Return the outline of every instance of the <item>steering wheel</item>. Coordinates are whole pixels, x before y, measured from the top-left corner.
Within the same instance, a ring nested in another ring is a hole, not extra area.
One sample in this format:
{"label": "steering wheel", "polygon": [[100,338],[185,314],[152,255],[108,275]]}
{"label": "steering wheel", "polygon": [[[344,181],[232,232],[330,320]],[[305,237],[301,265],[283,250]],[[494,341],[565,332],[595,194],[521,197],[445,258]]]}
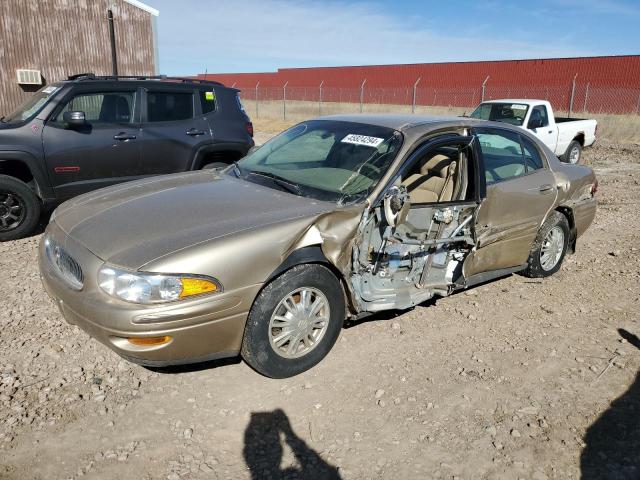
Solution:
{"label": "steering wheel", "polygon": [[364,175],[371,179],[375,179],[381,173],[381,169],[374,165],[370,163],[364,163],[360,168],[360,172],[362,175],[363,170],[367,169],[371,172],[373,173],[373,177],[369,175]]}

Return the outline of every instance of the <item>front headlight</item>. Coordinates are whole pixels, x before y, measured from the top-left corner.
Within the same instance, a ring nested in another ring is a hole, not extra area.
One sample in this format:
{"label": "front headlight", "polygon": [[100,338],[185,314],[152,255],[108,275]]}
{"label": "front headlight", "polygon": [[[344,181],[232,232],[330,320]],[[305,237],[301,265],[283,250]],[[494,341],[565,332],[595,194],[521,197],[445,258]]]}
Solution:
{"label": "front headlight", "polygon": [[128,302],[143,304],[152,304],[170,302],[190,297],[221,291],[221,285],[214,279],[209,277],[186,275],[169,275],[150,273],[132,272],[104,265],[98,273],[98,282],[101,289],[108,294]]}

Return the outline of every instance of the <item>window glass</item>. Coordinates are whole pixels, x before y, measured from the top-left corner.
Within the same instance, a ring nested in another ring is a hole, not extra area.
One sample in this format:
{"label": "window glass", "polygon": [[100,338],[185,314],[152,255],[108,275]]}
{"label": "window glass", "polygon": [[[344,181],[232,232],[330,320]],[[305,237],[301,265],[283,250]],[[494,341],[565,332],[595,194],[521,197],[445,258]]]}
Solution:
{"label": "window glass", "polygon": [[546,106],[540,105],[533,108],[529,122],[530,125],[537,123],[538,119],[540,122],[540,126],[543,127],[550,125],[549,124]]}
{"label": "window glass", "polygon": [[190,92],[157,92],[149,91],[147,94],[147,118],[148,122],[163,122],[185,120],[193,117],[193,94]]}
{"label": "window glass", "polygon": [[483,103],[475,109],[470,116],[473,118],[495,121],[506,123],[513,125],[522,126],[529,107],[525,104],[511,103]]}
{"label": "window glass", "polygon": [[100,92],[81,94],[77,95],[69,101],[57,115],[55,121],[62,121],[64,112],[71,111],[80,111],[84,112],[86,121],[90,123],[132,123],[134,119],[135,92]]}
{"label": "window glass", "polygon": [[486,182],[489,184],[506,180],[517,177],[526,173],[522,148],[520,141],[519,135],[507,132],[490,129],[479,129],[477,135],[483,156]]}
{"label": "window glass", "polygon": [[200,89],[199,94],[202,114],[210,113],[216,109],[216,95],[214,90],[210,89],[205,91]]}
{"label": "window glass", "polygon": [[535,146],[532,141],[522,135],[522,139],[524,154],[524,158],[527,172],[543,168],[543,162],[539,150]]}
{"label": "window glass", "polygon": [[31,97],[29,98],[13,112],[0,120],[3,123],[19,123],[29,119],[41,110],[48,102],[53,95],[58,91],[60,87],[56,85],[44,87]]}

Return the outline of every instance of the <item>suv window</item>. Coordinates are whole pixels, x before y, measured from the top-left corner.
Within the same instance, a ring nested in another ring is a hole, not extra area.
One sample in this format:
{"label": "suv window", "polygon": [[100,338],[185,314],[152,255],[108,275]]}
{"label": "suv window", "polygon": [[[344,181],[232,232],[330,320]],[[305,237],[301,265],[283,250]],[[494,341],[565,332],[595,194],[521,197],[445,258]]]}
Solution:
{"label": "suv window", "polygon": [[524,157],[519,135],[509,132],[492,129],[478,129],[477,137],[479,141],[483,156],[486,181],[488,185],[520,176],[526,173],[524,162]]}
{"label": "suv window", "polygon": [[189,92],[159,92],[147,91],[147,122],[163,122],[184,120],[192,118],[194,114],[193,93]]}
{"label": "suv window", "polygon": [[201,109],[201,113],[204,114],[212,112],[216,109],[216,95],[214,90],[209,90],[205,91],[200,89],[199,94]]}
{"label": "suv window", "polygon": [[53,121],[62,121],[63,113],[69,111],[84,111],[87,122],[94,123],[134,123],[135,90],[127,92],[104,92],[82,93],[75,96],[69,101],[64,106],[58,113]]}
{"label": "suv window", "polygon": [[542,169],[544,165],[540,154],[538,149],[531,140],[524,136],[521,136],[525,162],[527,172],[534,171],[532,170]]}

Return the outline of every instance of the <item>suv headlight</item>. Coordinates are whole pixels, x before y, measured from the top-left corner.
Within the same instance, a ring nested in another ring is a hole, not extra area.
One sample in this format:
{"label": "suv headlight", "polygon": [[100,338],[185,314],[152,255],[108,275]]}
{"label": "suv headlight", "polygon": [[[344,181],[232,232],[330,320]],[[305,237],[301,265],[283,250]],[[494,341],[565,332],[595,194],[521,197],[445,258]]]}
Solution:
{"label": "suv headlight", "polygon": [[98,282],[100,287],[105,293],[125,301],[142,304],[153,304],[171,302],[199,295],[221,292],[222,288],[218,281],[210,277],[187,275],[170,275],[151,273],[133,272],[104,265],[98,273]]}

